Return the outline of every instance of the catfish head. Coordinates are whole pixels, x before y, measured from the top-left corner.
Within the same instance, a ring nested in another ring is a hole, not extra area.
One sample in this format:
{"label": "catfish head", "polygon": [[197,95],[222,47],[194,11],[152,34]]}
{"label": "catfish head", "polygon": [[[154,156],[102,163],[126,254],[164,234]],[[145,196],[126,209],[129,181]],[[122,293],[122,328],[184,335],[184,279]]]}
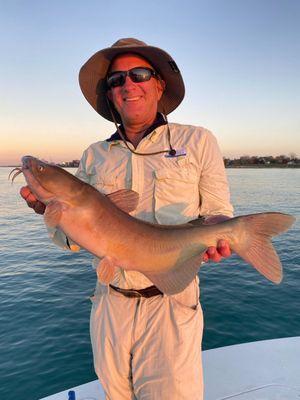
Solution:
{"label": "catfish head", "polygon": [[63,169],[59,167],[40,160],[31,156],[24,156],[22,159],[22,165],[21,170],[31,191],[39,200],[45,204],[47,204],[51,201],[56,200],[61,200],[68,203],[69,202],[76,201],[79,197],[83,189],[84,183]]}

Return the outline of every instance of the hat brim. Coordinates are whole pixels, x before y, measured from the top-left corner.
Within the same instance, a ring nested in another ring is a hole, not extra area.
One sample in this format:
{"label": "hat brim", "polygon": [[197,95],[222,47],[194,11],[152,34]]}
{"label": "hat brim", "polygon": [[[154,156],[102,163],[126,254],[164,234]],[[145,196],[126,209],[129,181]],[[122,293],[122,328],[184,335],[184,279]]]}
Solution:
{"label": "hat brim", "polygon": [[[180,72],[175,62],[169,54],[159,48],[147,45],[143,46],[138,45],[132,46],[116,46],[107,48],[97,52],[81,67],[79,74],[79,81],[80,87],[86,99],[97,112],[107,120],[113,121],[106,94],[106,76],[110,65],[113,59],[118,55],[126,53],[134,53],[140,55],[148,61],[165,82],[166,86],[163,94],[158,104],[158,111],[166,115],[175,110],[184,98],[185,90],[184,83]],[[121,119],[118,113],[114,110],[113,112],[117,122],[121,123]]]}

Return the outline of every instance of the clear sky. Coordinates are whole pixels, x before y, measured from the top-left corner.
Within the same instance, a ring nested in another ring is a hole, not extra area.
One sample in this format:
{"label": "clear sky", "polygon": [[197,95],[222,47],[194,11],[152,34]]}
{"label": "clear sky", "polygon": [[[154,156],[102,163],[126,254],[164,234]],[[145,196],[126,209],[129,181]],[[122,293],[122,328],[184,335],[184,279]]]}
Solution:
{"label": "clear sky", "polygon": [[257,0],[187,1],[153,0],[149,1],[55,0],[2,0],[0,16],[0,42],[1,52],[0,75],[0,165],[17,163],[22,155],[29,154],[53,161],[60,161],[80,158],[83,150],[93,142],[104,139],[114,132],[114,125],[100,117],[85,100],[78,85],[78,72],[83,63],[95,52],[109,46],[121,37],[136,37],[148,43],[162,48],[172,55],[182,72],[186,86],[186,96],[182,104],[169,117],[170,121],[203,126],[213,131],[217,137],[224,156],[259,155],[300,154],[300,0]]}

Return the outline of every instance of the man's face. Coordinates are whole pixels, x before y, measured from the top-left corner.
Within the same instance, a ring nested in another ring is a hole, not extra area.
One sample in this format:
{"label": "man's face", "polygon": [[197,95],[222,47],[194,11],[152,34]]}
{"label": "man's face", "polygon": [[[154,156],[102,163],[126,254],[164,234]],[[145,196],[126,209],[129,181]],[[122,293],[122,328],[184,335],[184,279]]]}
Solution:
{"label": "man's face", "polygon": [[[162,83],[157,79],[153,77],[147,82],[134,83],[128,75],[124,84],[125,85],[111,88],[107,93],[108,97],[113,103],[116,109],[120,115],[123,123],[126,127],[137,125],[151,124],[155,118],[157,111],[158,102],[162,95],[163,91]],[[133,54],[124,54],[117,57],[110,66],[109,72],[111,73],[115,71],[126,71],[136,67],[147,67],[153,69],[151,65],[143,58]]]}

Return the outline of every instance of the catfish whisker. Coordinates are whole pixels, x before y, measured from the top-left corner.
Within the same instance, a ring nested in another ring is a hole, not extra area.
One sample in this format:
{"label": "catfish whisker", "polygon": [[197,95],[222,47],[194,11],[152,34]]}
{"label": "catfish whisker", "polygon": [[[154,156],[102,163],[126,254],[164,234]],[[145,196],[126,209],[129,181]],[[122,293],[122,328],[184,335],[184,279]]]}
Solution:
{"label": "catfish whisker", "polygon": [[11,174],[15,171],[17,170],[18,172],[20,169],[20,167],[15,167],[17,168],[12,169],[9,174],[8,179],[10,179]]}
{"label": "catfish whisker", "polygon": [[18,171],[12,176],[12,180],[11,180],[13,184],[14,179],[20,174],[23,172],[21,168],[19,167],[17,167],[13,169],[10,173],[8,177],[9,180],[11,176],[14,171]]}
{"label": "catfish whisker", "polygon": [[14,174],[12,178],[12,184],[14,180],[14,179],[24,171],[20,170]]}

